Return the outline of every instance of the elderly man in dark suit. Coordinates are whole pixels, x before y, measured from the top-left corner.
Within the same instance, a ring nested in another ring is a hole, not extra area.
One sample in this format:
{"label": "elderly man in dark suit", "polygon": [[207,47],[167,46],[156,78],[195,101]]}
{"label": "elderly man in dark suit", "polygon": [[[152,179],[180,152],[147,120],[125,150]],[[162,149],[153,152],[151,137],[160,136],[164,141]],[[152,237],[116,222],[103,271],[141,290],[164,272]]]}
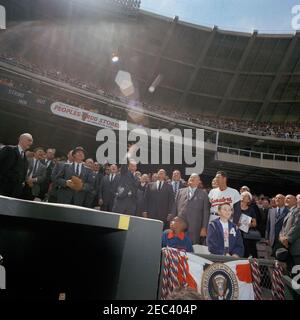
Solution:
{"label": "elderly man in dark suit", "polygon": [[0,151],[0,195],[8,196],[10,197],[21,198],[23,193],[23,189],[25,182],[28,166],[27,157],[26,159],[25,151],[30,148],[33,142],[33,137],[29,133],[25,133],[19,136],[19,142],[17,146],[4,146]]}
{"label": "elderly man in dark suit", "polygon": [[208,196],[206,192],[198,188],[200,182],[200,178],[198,174],[192,174],[188,181],[188,187],[179,190],[176,196],[175,200],[175,204],[173,212],[173,215],[183,217],[188,224],[188,232],[193,244],[200,244],[200,237],[207,237],[207,229],[209,218],[209,203]]}
{"label": "elderly man in dark suit", "polygon": [[164,224],[164,228],[168,227],[167,223],[167,219],[170,214],[172,214],[172,210],[174,205],[174,195],[172,187],[169,183],[166,182],[166,174],[165,170],[161,169],[157,172],[158,180],[149,184],[146,189],[144,199],[145,197],[145,209],[143,215],[144,217],[154,219],[161,220]]}
{"label": "elderly man in dark suit", "polygon": [[282,228],[279,235],[279,240],[284,247],[288,249],[289,253],[292,258],[292,265],[300,265],[300,209],[297,205],[297,201],[295,196],[291,195],[287,195],[285,199],[285,206],[289,209],[289,213],[284,217]]}
{"label": "elderly man in dark suit", "polygon": [[41,193],[42,185],[46,179],[46,173],[47,167],[42,163],[44,152],[43,148],[38,147],[34,149],[34,154],[33,158],[28,160],[28,170],[26,178],[26,183],[24,188],[23,195],[24,199],[31,200],[37,200],[41,201]]}
{"label": "elderly man in dark suit", "polygon": [[120,175],[118,172],[118,167],[116,164],[112,164],[111,166],[110,164],[110,173],[102,178],[99,189],[99,193],[98,197],[99,199],[98,203],[102,210],[106,211],[111,212],[113,207],[114,201],[116,195],[120,180]]}
{"label": "elderly man in dark suit", "polygon": [[81,147],[77,147],[73,150],[72,155],[74,160],[73,164],[65,163],[61,171],[57,174],[56,178],[56,182],[58,186],[57,197],[57,203],[72,204],[80,206],[84,206],[86,196],[93,186],[92,171],[84,166],[85,150]]}

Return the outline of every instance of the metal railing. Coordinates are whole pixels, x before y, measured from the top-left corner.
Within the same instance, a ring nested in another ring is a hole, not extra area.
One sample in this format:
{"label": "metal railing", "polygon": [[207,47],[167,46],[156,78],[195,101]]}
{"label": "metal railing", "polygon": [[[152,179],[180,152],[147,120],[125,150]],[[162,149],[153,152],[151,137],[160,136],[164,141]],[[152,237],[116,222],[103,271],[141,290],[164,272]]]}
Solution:
{"label": "metal railing", "polygon": [[25,65],[14,60],[9,60],[0,56],[0,62],[14,67],[33,74],[38,78],[42,77],[44,82],[57,82],[58,88],[69,87],[76,92],[77,91],[82,94],[93,96],[93,98],[99,99],[103,102],[108,102],[113,103],[115,107],[119,107],[127,109],[130,108],[130,112],[134,111],[138,113],[146,114],[151,117],[168,122],[174,122],[180,125],[196,128],[201,128],[210,131],[221,133],[232,134],[250,138],[269,140],[269,141],[296,142],[300,141],[300,133],[295,134],[294,138],[275,137],[270,135],[263,135],[251,133],[247,133],[233,130],[216,128],[216,127],[195,122],[187,121],[183,119],[164,114],[155,110],[151,110],[152,106],[136,101],[136,105],[133,106],[128,104],[128,100],[121,97],[114,96],[108,93],[100,93],[101,90],[96,93],[95,89],[90,89],[86,87],[83,90],[82,84],[76,86],[54,76],[51,77],[51,73],[42,71],[38,72],[32,68]]}
{"label": "metal railing", "polygon": [[[261,297],[262,300],[273,300],[278,298],[273,296],[272,291],[272,274],[274,269],[274,265],[275,261],[274,258],[259,258],[255,260],[257,261],[260,273],[260,277]],[[211,254],[193,254],[203,258],[211,261],[214,263],[218,262],[220,263],[224,263],[232,261],[242,260],[252,262],[252,258],[247,259],[245,258],[236,258],[228,256],[215,255]],[[287,276],[283,274],[282,279],[284,283],[285,297],[286,301],[287,300],[299,299],[300,295],[299,291],[292,289],[291,283],[291,279]],[[163,262],[161,264],[160,277],[159,281],[158,292],[158,299],[161,299],[162,286]],[[162,251],[162,262],[164,258],[164,253]]]}
{"label": "metal railing", "polygon": [[271,153],[261,152],[248,150],[229,147],[222,146],[218,146],[216,151],[229,154],[234,155],[247,157],[260,159],[263,160],[284,161],[295,162],[299,164],[300,162],[300,156],[292,155],[281,154]]}

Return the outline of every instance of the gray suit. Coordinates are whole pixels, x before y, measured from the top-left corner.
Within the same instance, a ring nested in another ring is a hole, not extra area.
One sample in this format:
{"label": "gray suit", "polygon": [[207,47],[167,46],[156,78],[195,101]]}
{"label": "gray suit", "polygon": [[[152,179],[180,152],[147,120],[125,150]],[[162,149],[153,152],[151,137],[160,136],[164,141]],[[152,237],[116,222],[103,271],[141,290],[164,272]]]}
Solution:
{"label": "gray suit", "polygon": [[47,168],[42,162],[38,160],[35,172],[33,174],[34,159],[29,159],[28,162],[28,166],[27,177],[25,178],[29,178],[32,173],[32,178],[37,178],[37,182],[35,182],[34,181],[33,186],[31,189],[31,193],[33,197],[40,197],[40,194],[42,185],[46,179],[47,169]]}
{"label": "gray suit", "polygon": [[71,164],[65,163],[62,169],[56,176],[56,182],[58,186],[57,197],[57,203],[72,204],[82,206],[84,206],[84,204],[87,192],[91,191],[93,187],[93,183],[94,181],[92,175],[92,171],[88,168],[86,168],[82,163],[81,172],[78,178],[81,178],[84,184],[83,186],[83,190],[79,191],[75,191],[66,186],[66,181],[71,179],[73,175],[76,176],[74,165],[74,163]]}
{"label": "gray suit", "polygon": [[280,216],[276,218],[276,213],[278,208],[273,208],[269,209],[269,213],[268,214],[266,230],[265,239],[269,240],[270,242],[270,246],[274,247],[274,253],[278,247],[279,246],[280,248],[280,244],[278,239],[279,237],[279,232],[281,231],[283,222],[285,217],[288,213],[289,212],[288,208],[285,207],[281,212]]}
{"label": "gray suit", "polygon": [[200,189],[196,189],[192,198],[189,199],[189,187],[181,189],[177,192],[175,200],[175,204],[173,212],[174,215],[180,216],[186,220],[188,224],[189,235],[191,239],[193,244],[200,244],[200,230],[203,228],[207,228],[209,219],[209,203],[208,196],[206,192]]}
{"label": "gray suit", "polygon": [[51,175],[51,180],[52,184],[50,189],[49,191],[48,202],[57,202],[57,194],[58,190],[57,177],[59,174],[63,169],[66,162],[64,161],[60,161],[59,163],[58,161],[52,170]]}
{"label": "gray suit", "polygon": [[300,208],[295,207],[290,210],[290,211],[286,216],[284,219],[282,228],[280,234],[280,235],[285,236],[287,237],[289,245],[289,249],[288,247],[289,252],[294,259],[294,261],[296,264],[300,263]]}

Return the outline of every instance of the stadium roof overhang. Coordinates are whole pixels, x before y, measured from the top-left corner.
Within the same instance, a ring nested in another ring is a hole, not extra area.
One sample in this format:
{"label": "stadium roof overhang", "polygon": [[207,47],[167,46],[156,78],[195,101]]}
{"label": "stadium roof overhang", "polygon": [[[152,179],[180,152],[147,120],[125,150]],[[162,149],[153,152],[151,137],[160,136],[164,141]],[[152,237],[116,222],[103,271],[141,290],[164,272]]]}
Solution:
{"label": "stadium roof overhang", "polygon": [[[114,81],[116,70],[121,69],[130,72],[135,88],[135,94],[131,97],[150,104],[163,106],[172,110],[191,111],[204,116],[234,118],[245,120],[274,121],[292,121],[300,119],[300,48],[299,33],[278,35],[236,32],[198,26],[180,21],[177,17],[171,19],[143,11],[133,18],[126,15],[103,12],[91,12],[88,7],[76,21],[59,7],[60,11],[56,16],[57,9],[53,8],[52,16],[42,21],[32,21],[31,13],[25,10],[23,16],[22,29],[18,23],[12,23],[6,32],[1,34],[1,52],[17,41],[21,52],[41,62],[53,60],[57,66],[69,71],[81,72],[83,79],[90,77],[105,89],[120,94]],[[118,50],[121,62],[116,66],[110,62],[111,52]],[[149,88],[158,75],[161,80],[154,92],[150,93]],[[13,1],[13,5],[20,5],[19,2]]]}

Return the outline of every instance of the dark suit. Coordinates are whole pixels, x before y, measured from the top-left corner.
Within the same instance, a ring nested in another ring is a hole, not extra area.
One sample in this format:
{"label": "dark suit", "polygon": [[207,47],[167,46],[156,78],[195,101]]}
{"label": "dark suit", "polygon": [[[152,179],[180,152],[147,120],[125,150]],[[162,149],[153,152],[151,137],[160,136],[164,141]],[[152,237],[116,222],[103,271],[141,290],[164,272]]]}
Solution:
{"label": "dark suit", "polygon": [[177,191],[178,191],[183,188],[185,188],[185,184],[180,180],[179,179],[178,184],[177,186],[177,181],[171,181],[171,185],[174,193],[176,196]]}
{"label": "dark suit", "polygon": [[108,175],[104,176],[101,182],[99,189],[98,198],[102,200],[103,201],[103,205],[101,207],[102,210],[106,211],[111,212],[114,204],[114,201],[120,181],[120,175],[118,174],[117,173],[112,181],[110,181],[110,175]]}
{"label": "dark suit", "polygon": [[84,184],[83,190],[79,191],[75,191],[70,188],[66,186],[66,181],[71,179],[73,175],[76,176],[75,170],[74,163],[71,164],[65,163],[62,169],[56,177],[56,181],[58,186],[57,195],[57,199],[58,203],[71,204],[82,206],[84,206],[87,193],[91,190],[93,186],[93,182],[92,171],[88,168],[87,168],[82,164],[81,168],[81,172],[79,176],[82,180]]}
{"label": "dark suit", "polygon": [[269,212],[270,209],[266,209],[260,208],[259,209],[260,214],[258,215],[257,216],[257,228],[261,234],[261,235],[263,238],[265,237],[267,221]]}
{"label": "dark suit", "polygon": [[143,187],[141,184],[137,192],[137,208],[136,215],[141,217],[143,213],[145,210],[145,193],[147,188],[147,184],[146,183]]}
{"label": "dark suit", "polygon": [[85,203],[85,207],[92,208],[96,207],[98,198],[99,190],[100,185],[103,178],[103,174],[102,173],[98,173],[94,171],[92,171],[92,178],[93,180],[92,187],[87,193]]}
{"label": "dark suit", "polygon": [[5,146],[0,149],[0,194],[6,196],[18,198],[22,198],[23,184],[25,180],[28,167],[27,157],[24,154],[24,158],[22,158],[18,149],[18,146]]}
{"label": "dark suit", "polygon": [[51,160],[46,163],[46,161],[44,160],[40,161],[45,165],[47,169],[46,170],[46,178],[44,182],[42,183],[41,184],[41,189],[40,196],[43,200],[45,197],[45,196],[48,192],[49,187],[51,182],[51,177],[53,169],[55,166],[55,164],[53,160]]}
{"label": "dark suit", "polygon": [[139,179],[132,174],[128,169],[128,165],[121,165],[121,173],[116,195],[112,211],[118,213],[126,214],[131,215],[136,215],[137,197],[137,191],[139,187]]}
{"label": "dark suit", "polygon": [[28,159],[28,168],[27,179],[31,176],[37,179],[37,182],[34,182],[32,188],[30,187],[26,184],[24,188],[24,199],[31,200],[32,200],[36,197],[42,198],[40,197],[42,182],[43,184],[46,179],[46,172],[47,168],[46,167],[41,161],[37,160],[37,164],[36,167],[35,172],[33,172],[34,168],[34,159],[30,159],[29,161]]}
{"label": "dark suit", "polygon": [[58,187],[57,178],[60,173],[63,169],[66,162],[64,161],[59,161],[61,162],[57,162],[52,170],[51,175],[51,184],[49,188],[48,201],[49,202],[57,202],[57,197]]}
{"label": "dark suit", "polygon": [[177,215],[182,217],[187,221],[189,234],[193,244],[200,244],[200,232],[202,228],[207,228],[209,219],[209,203],[208,196],[206,192],[202,190],[197,188],[194,193],[192,198],[189,200],[189,187],[182,189],[178,191],[175,199],[175,204],[173,212],[173,215]]}
{"label": "dark suit", "polygon": [[167,216],[172,213],[172,211],[174,204],[174,195],[173,190],[171,185],[164,181],[160,191],[159,189],[158,191],[157,182],[153,182],[148,184],[145,193],[145,212],[147,212],[149,218],[154,219],[161,220],[165,225],[165,229],[167,226]]}

